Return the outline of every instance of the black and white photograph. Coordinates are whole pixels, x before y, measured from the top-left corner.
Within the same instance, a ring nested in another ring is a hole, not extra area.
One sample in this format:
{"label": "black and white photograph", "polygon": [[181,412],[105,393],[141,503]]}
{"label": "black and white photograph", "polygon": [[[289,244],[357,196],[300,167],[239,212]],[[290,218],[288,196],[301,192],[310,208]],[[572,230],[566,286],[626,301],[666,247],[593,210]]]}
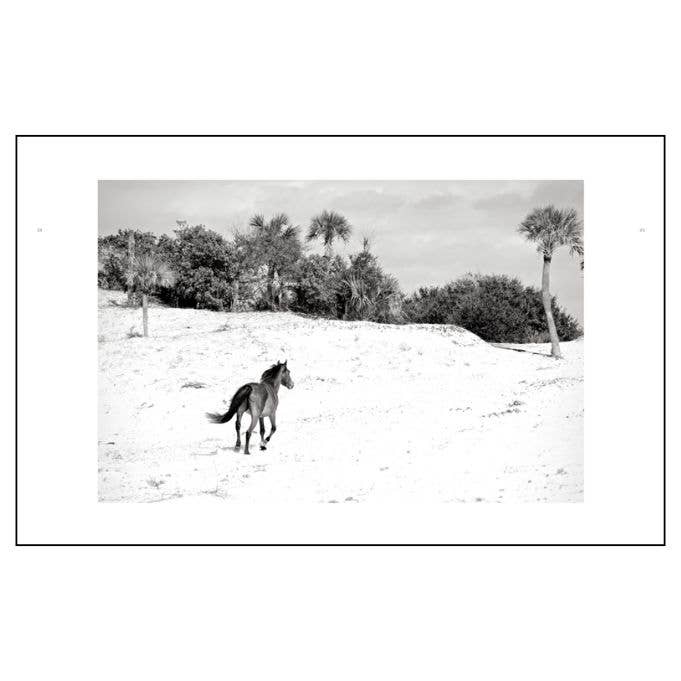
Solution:
{"label": "black and white photograph", "polygon": [[[664,443],[658,417],[664,398],[659,353],[663,337],[660,259],[664,241],[664,137],[289,136],[65,137],[18,137],[19,306],[32,312],[21,317],[18,371],[23,453],[18,455],[18,533],[24,540],[201,545],[461,545],[655,542],[664,534]],[[35,412],[39,394],[49,407]]]}
{"label": "black and white photograph", "polygon": [[583,503],[589,474],[584,461],[584,347],[589,335],[584,325],[584,273],[589,227],[584,218],[584,182],[575,180],[136,180],[100,180],[97,187],[98,223],[97,263],[98,349],[97,493],[99,502],[137,502],[243,504]]}

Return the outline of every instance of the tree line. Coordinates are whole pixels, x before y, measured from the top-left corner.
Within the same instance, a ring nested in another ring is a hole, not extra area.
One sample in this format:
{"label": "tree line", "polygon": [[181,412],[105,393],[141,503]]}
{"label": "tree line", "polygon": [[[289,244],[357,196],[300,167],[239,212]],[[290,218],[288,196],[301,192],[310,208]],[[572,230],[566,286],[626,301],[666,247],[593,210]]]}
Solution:
{"label": "tree line", "polygon": [[[488,341],[519,342],[571,340],[582,333],[577,321],[560,308],[549,292],[548,268],[555,248],[565,245],[582,256],[581,227],[574,211],[559,211],[552,206],[532,212],[518,228],[522,235],[538,245],[543,258],[543,290],[523,286],[518,279],[500,275],[468,275],[443,286],[421,288],[410,296],[404,296],[395,277],[383,270],[366,237],[359,250],[344,258],[333,251],[337,241],[347,242],[353,230],[344,215],[328,210],[313,217],[304,236],[285,214],[253,215],[246,230],[236,230],[230,239],[202,225],[191,225],[179,220],[172,236],[128,229],[99,238],[99,287],[128,291],[128,304],[142,307],[144,334],[148,336],[148,298],[153,295],[168,305],[222,311],[283,310],[345,320],[365,320],[383,323],[440,323],[461,325]],[[305,242],[322,242],[324,255],[306,253]]]}

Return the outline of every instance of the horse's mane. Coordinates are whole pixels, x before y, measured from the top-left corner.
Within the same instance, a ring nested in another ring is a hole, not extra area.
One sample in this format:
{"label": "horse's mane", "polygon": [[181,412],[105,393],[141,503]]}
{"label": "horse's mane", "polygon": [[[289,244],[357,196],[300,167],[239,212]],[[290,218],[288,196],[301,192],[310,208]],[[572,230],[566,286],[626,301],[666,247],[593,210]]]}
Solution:
{"label": "horse's mane", "polygon": [[262,382],[273,382],[276,378],[279,372],[283,365],[278,363],[276,363],[270,367],[270,368],[263,372],[261,379]]}

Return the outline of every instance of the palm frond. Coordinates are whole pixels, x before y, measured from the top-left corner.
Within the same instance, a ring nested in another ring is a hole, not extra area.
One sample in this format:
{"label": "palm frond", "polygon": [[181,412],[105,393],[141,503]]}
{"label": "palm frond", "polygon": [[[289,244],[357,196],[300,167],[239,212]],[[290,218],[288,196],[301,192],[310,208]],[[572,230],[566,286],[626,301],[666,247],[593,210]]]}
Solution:
{"label": "palm frond", "polygon": [[335,239],[340,239],[347,243],[352,231],[352,227],[344,216],[337,212],[325,210],[312,218],[310,226],[308,230],[307,239],[312,240],[317,238],[321,238],[325,246],[330,246]]}
{"label": "palm frond", "polygon": [[287,215],[283,213],[279,213],[272,217],[269,224],[273,231],[280,231],[284,227],[289,226],[289,219]]}
{"label": "palm frond", "polygon": [[265,219],[263,214],[256,214],[250,218],[249,224],[251,227],[258,228],[263,228],[265,225]]}
{"label": "palm frond", "polygon": [[138,289],[143,292],[148,293],[161,286],[168,286],[172,284],[174,280],[174,274],[166,262],[158,256],[154,254],[146,254],[136,258],[133,265],[134,282]]}
{"label": "palm frond", "polygon": [[537,250],[547,257],[551,257],[555,249],[561,246],[568,246],[570,251],[571,255],[583,255],[584,250],[582,233],[583,227],[576,210],[571,208],[561,210],[552,205],[548,205],[532,211],[519,225],[518,232],[529,241],[537,244]]}
{"label": "palm frond", "polygon": [[319,237],[321,233],[321,223],[318,215],[317,217],[313,218],[307,232],[307,240],[311,241]]}
{"label": "palm frond", "polygon": [[297,237],[299,227],[290,225],[284,229],[282,233],[282,239],[287,240]]}
{"label": "palm frond", "polygon": [[348,288],[350,294],[349,299],[349,306],[353,311],[363,319],[373,307],[374,303],[370,290],[366,282],[361,278],[352,274],[343,281]]}

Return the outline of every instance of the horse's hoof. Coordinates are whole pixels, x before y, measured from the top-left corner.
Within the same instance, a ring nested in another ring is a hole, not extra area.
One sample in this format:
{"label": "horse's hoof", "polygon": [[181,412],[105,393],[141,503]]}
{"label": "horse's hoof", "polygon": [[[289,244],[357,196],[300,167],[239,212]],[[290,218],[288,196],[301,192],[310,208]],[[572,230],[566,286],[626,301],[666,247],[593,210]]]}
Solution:
{"label": "horse's hoof", "polygon": [[260,450],[262,451],[267,449],[267,447],[265,446],[260,446]]}
{"label": "horse's hoof", "polygon": [[244,455],[250,455],[250,452],[248,451],[244,451]]}
{"label": "horse's hoof", "polygon": [[241,447],[240,445],[236,445],[234,448],[235,451],[240,451]]}

